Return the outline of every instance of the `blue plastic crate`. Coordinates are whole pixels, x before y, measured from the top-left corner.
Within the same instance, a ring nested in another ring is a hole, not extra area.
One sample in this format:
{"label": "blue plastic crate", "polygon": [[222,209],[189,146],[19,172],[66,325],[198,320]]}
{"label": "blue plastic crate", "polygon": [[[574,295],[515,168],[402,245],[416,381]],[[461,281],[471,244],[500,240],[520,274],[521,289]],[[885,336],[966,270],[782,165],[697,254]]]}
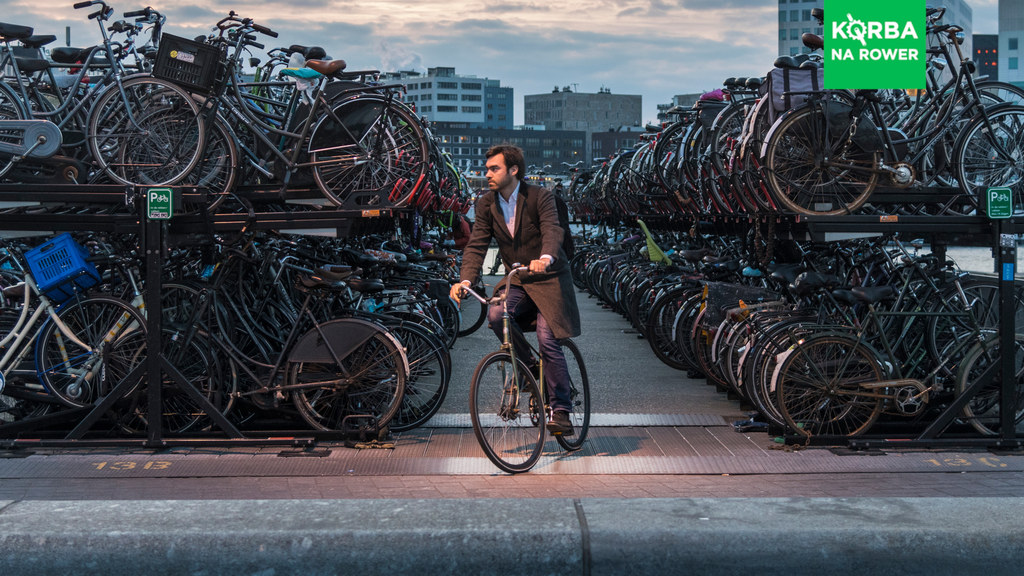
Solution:
{"label": "blue plastic crate", "polygon": [[87,250],[75,242],[69,234],[63,233],[25,253],[25,259],[40,291],[56,303],[65,302],[76,294],[92,287],[99,283],[100,277],[94,265],[85,259],[89,254]]}

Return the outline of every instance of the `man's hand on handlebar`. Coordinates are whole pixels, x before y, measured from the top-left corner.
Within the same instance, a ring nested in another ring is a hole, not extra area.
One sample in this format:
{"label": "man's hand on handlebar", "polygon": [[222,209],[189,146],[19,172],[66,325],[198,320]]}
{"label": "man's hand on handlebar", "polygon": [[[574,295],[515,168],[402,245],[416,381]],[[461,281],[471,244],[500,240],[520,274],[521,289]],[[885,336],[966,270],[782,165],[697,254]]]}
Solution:
{"label": "man's hand on handlebar", "polygon": [[538,259],[531,261],[529,265],[529,271],[536,273],[546,272],[550,266],[551,262],[551,258],[543,256]]}
{"label": "man's hand on handlebar", "polygon": [[460,305],[462,296],[465,294],[465,290],[470,287],[470,282],[467,280],[459,283],[453,284],[450,290],[450,298]]}

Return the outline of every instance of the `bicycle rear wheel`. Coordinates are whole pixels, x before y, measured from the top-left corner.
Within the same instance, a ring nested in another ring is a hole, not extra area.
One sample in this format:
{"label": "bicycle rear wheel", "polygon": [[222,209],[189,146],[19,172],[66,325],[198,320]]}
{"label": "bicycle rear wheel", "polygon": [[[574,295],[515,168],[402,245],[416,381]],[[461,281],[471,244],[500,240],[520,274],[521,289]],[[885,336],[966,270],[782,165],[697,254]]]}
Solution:
{"label": "bicycle rear wheel", "polygon": [[388,425],[400,408],[409,372],[408,361],[398,340],[382,327],[367,321],[346,318],[333,320],[311,330],[296,343],[289,357],[287,386],[294,388],[292,398],[301,416],[316,430],[344,430],[344,419],[349,416],[370,417],[378,429]]}
{"label": "bicycle rear wheel", "polygon": [[532,468],[539,459],[543,449],[545,434],[545,415],[538,385],[522,361],[514,371],[510,353],[499,351],[487,355],[477,367],[471,383],[470,396],[470,415],[475,435],[486,456],[501,470],[511,473],[525,472]]}
{"label": "bicycle rear wheel", "polygon": [[311,134],[308,149],[313,166],[314,178],[322,192],[332,203],[346,208],[404,206],[409,200],[426,171],[429,155],[426,138],[415,115],[403,107],[376,95],[360,95],[342,101],[318,121]]}
{"label": "bicycle rear wheel", "polygon": [[844,115],[831,110],[836,104],[825,102],[818,106],[808,106],[793,111],[779,121],[769,134],[765,149],[765,170],[768,187],[776,201],[794,213],[808,215],[842,215],[855,213],[867,200],[880,180],[876,169],[879,151],[862,152],[848,142],[849,129],[839,129]]}
{"label": "bicycle rear wheel", "polygon": [[779,407],[787,426],[793,431],[804,436],[832,436],[845,437],[858,435],[868,430],[880,416],[883,406],[882,392],[867,389],[862,385],[881,381],[883,377],[881,368],[874,355],[855,340],[839,334],[827,334],[804,341],[778,367],[777,395]]}
{"label": "bicycle rear wheel", "polygon": [[[20,100],[7,85],[0,84],[0,120],[23,120],[25,116]],[[23,144],[23,135],[21,130],[12,130],[0,129],[0,142],[12,144]],[[6,174],[14,164],[15,155],[11,154],[0,154],[0,176]]]}
{"label": "bicycle rear wheel", "polygon": [[188,93],[172,83],[150,77],[135,77],[123,81],[123,92],[115,86],[104,91],[91,110],[86,138],[94,161],[115,181],[122,184],[149,185],[169,185],[181,181],[195,166],[205,145],[204,121],[199,114],[199,105]]}
{"label": "bicycle rear wheel", "polygon": [[570,379],[570,400],[572,408],[569,413],[569,418],[574,428],[573,436],[559,435],[554,436],[558,442],[565,450],[574,451],[581,449],[587,437],[590,422],[591,410],[591,400],[588,377],[581,353],[577,345],[571,340],[563,339],[560,343],[568,368]]}

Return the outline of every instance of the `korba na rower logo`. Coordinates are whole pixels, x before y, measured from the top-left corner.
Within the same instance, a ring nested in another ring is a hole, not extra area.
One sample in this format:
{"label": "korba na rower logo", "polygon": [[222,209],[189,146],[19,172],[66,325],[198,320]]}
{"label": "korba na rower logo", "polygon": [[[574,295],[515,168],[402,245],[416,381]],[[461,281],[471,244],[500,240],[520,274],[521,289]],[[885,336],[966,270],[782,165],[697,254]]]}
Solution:
{"label": "korba na rower logo", "polygon": [[825,18],[823,60],[828,73],[825,77],[825,89],[903,89],[924,88],[926,79],[925,74],[926,41],[925,36],[925,2],[916,0],[893,2],[889,0],[826,0],[824,7]]}

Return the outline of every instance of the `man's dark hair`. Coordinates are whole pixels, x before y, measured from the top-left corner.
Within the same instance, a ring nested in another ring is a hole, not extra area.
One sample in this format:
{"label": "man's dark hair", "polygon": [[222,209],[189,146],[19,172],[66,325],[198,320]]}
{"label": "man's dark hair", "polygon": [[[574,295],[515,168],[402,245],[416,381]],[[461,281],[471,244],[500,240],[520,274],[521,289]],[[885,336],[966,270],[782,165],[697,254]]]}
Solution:
{"label": "man's dark hair", "polygon": [[492,156],[502,155],[506,168],[511,168],[513,165],[518,167],[517,179],[521,181],[526,177],[526,168],[525,161],[522,149],[517,146],[510,144],[500,144],[489,147],[484,157],[489,160]]}

